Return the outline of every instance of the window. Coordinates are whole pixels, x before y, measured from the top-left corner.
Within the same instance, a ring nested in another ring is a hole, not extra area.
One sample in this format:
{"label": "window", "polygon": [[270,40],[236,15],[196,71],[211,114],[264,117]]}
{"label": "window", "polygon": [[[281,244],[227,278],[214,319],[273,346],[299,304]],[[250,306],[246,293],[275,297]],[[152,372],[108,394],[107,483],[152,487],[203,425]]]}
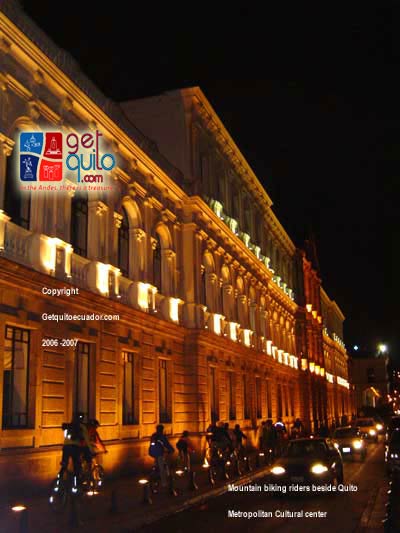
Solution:
{"label": "window", "polygon": [[375,372],[374,368],[370,367],[371,368],[367,368],[367,379],[368,383],[372,383],[375,382]]}
{"label": "window", "polygon": [[266,398],[267,412],[267,416],[268,418],[272,418],[272,410],[271,391],[271,385],[269,381],[266,381]]}
{"label": "window", "polygon": [[245,419],[249,419],[250,417],[249,406],[248,389],[247,384],[247,380],[245,375],[244,374],[242,379],[243,387],[243,418]]}
{"label": "window", "polygon": [[155,246],[153,252],[153,283],[155,287],[157,287],[160,293],[162,292],[162,288],[161,261],[161,245],[160,238],[158,234],[156,234],[155,239],[156,239]]}
{"label": "window", "polygon": [[234,374],[231,372],[227,372],[227,413],[228,411],[229,420],[234,420],[236,419],[236,415],[234,387]]}
{"label": "window", "polygon": [[278,418],[283,416],[282,396],[282,391],[281,384],[278,384],[277,387],[277,416]]}
{"label": "window", "polygon": [[118,266],[125,277],[129,277],[129,222],[126,211],[125,209],[122,209],[123,215],[121,225],[118,232]]}
{"label": "window", "polygon": [[219,418],[219,414],[217,394],[216,375],[216,367],[210,367],[209,372],[209,387],[210,409],[211,422],[216,422]]}
{"label": "window", "polygon": [[18,190],[16,180],[16,173],[17,159],[15,147],[11,156],[7,157],[4,208],[6,214],[10,216],[12,222],[24,228],[29,230],[30,220],[30,215],[31,197],[29,192],[22,192]]}
{"label": "window", "polygon": [[161,423],[166,423],[171,422],[171,411],[169,397],[169,386],[168,367],[168,363],[165,359],[160,359],[159,362],[159,419]]}
{"label": "window", "polygon": [[123,360],[123,413],[122,411],[124,425],[136,424],[138,421],[137,416],[135,370],[135,363],[134,354],[129,352],[123,352],[122,356]]}
{"label": "window", "polygon": [[84,257],[87,257],[87,241],[88,219],[88,201],[86,193],[76,193],[71,202],[71,243],[75,253]]}
{"label": "window", "polygon": [[258,419],[262,418],[262,411],[261,390],[261,379],[257,376],[255,381],[256,397],[256,416]]}
{"label": "window", "polygon": [[3,419],[2,424],[4,429],[20,428],[24,428],[28,427],[28,403],[29,397],[28,393],[29,379],[30,331],[15,327],[10,326],[6,326],[5,331],[4,356],[3,387]]}
{"label": "window", "polygon": [[289,399],[288,386],[284,386],[285,400],[285,416],[289,416]]}
{"label": "window", "polygon": [[86,418],[89,418],[90,383],[90,344],[82,342],[78,342],[75,353],[75,377],[74,400],[73,412],[80,412],[84,414]]}

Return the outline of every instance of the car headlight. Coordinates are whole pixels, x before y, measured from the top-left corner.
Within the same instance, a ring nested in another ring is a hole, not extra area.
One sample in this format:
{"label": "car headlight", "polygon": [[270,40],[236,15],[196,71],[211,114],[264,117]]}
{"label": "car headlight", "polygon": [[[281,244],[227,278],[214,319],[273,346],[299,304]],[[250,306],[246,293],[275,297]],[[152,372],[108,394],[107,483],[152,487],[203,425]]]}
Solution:
{"label": "car headlight", "polygon": [[353,442],[353,446],[355,449],[359,449],[363,446],[363,442],[360,440],[354,440]]}
{"label": "car headlight", "polygon": [[276,466],[271,469],[271,473],[275,475],[280,475],[286,472],[285,468],[284,468],[281,466]]}
{"label": "car headlight", "polygon": [[369,430],[369,435],[373,436],[376,435],[376,430],[372,429]]}
{"label": "car headlight", "polygon": [[379,423],[377,425],[376,423],[376,428],[379,432],[380,431],[383,429],[383,425]]}
{"label": "car headlight", "polygon": [[338,449],[339,449],[339,444],[335,442],[334,445],[335,448]]}
{"label": "car headlight", "polygon": [[328,468],[325,466],[319,463],[314,465],[311,468],[311,472],[315,474],[320,474],[324,473],[328,471]]}
{"label": "car headlight", "polygon": [[392,459],[398,459],[399,457],[400,456],[396,453],[391,453],[390,455]]}

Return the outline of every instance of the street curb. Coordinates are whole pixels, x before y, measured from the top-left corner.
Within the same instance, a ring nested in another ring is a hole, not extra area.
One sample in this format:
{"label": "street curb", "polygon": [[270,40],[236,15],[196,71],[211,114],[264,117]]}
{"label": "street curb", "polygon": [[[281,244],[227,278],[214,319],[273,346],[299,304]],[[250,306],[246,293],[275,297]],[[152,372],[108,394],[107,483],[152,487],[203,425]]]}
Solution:
{"label": "street curb", "polygon": [[247,474],[239,478],[231,480],[220,487],[216,488],[194,497],[179,504],[173,508],[169,508],[158,512],[152,512],[150,516],[141,520],[136,521],[135,525],[122,528],[124,533],[135,531],[140,528],[147,526],[163,518],[177,514],[190,508],[198,504],[203,503],[211,499],[222,495],[229,492],[228,486],[231,485],[240,486],[245,485],[252,481],[266,476],[269,470],[269,467],[265,467],[256,472]]}

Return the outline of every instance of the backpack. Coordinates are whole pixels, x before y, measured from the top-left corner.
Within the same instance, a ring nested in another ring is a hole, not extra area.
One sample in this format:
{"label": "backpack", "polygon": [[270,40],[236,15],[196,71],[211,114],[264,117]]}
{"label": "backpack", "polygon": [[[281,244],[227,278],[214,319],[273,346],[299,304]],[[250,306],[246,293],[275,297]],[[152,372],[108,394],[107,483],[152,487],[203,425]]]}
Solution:
{"label": "backpack", "polygon": [[162,442],[155,436],[153,436],[150,443],[148,452],[150,456],[154,458],[162,455],[164,450],[164,446]]}
{"label": "backpack", "polygon": [[79,441],[84,440],[83,432],[82,429],[81,424],[82,423],[79,422],[75,423],[71,423],[63,424],[62,427],[63,431],[64,430],[66,438],[67,438],[72,441]]}

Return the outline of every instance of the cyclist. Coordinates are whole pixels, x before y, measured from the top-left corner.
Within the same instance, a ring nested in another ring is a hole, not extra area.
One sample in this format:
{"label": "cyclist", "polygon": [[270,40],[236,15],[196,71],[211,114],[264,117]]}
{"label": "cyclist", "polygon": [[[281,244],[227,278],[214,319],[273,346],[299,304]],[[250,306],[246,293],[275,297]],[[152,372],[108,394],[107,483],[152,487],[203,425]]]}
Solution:
{"label": "cyclist", "polygon": [[164,429],[163,425],[159,424],[156,428],[156,432],[151,436],[149,450],[149,455],[155,459],[155,464],[158,469],[160,475],[161,481],[161,486],[166,488],[167,484],[167,465],[165,464],[164,453],[173,453],[174,449],[169,442],[167,437],[163,433]]}
{"label": "cyclist", "polygon": [[61,478],[68,467],[69,459],[71,458],[73,465],[73,470],[74,474],[72,492],[76,493],[78,489],[78,479],[81,473],[82,464],[81,463],[81,455],[85,445],[92,454],[92,444],[90,441],[86,425],[82,422],[84,417],[83,413],[75,413],[72,418],[71,422],[62,426],[65,438],[62,452],[61,469],[59,475]]}
{"label": "cyclist", "polygon": [[92,461],[93,456],[102,453],[107,453],[106,447],[103,442],[98,433],[97,429],[100,425],[97,419],[90,419],[87,425],[87,429],[89,440],[91,444],[91,449],[83,443],[83,449],[82,454],[84,459],[88,464],[89,467],[91,467]]}
{"label": "cyclist", "polygon": [[179,452],[179,459],[181,464],[185,470],[190,471],[190,453],[194,452],[193,446],[189,438],[189,432],[185,430],[180,438],[177,442],[176,446]]}

